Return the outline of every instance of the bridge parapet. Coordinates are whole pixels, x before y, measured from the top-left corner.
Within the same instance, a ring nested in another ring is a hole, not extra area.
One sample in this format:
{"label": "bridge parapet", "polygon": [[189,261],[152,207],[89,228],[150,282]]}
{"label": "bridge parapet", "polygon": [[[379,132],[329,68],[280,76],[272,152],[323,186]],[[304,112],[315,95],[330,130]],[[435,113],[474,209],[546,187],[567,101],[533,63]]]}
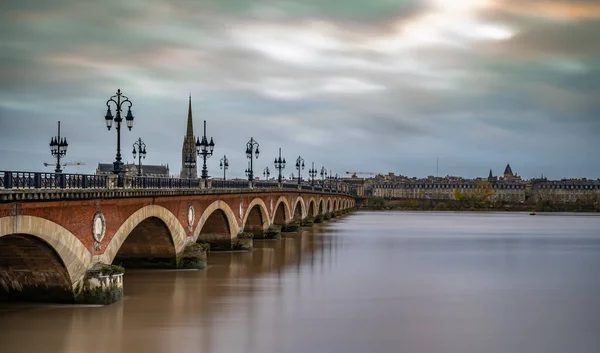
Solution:
{"label": "bridge parapet", "polygon": [[259,181],[252,183],[245,181],[225,181],[219,180],[211,181],[206,188],[199,179],[163,178],[145,177],[126,177],[120,182],[118,175],[92,175],[78,174],[0,171],[0,203],[19,201],[64,200],[84,200],[100,198],[120,198],[222,194],[241,193],[271,192],[281,190],[297,190],[301,192],[349,195],[345,192],[333,188],[329,189],[318,186],[292,183],[281,183],[266,181]]}

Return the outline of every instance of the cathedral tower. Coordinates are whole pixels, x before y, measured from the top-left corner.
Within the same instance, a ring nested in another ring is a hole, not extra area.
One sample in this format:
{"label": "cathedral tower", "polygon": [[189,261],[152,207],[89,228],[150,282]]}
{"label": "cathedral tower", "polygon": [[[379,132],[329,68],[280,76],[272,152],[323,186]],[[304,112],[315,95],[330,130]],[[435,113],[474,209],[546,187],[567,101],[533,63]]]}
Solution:
{"label": "cathedral tower", "polygon": [[191,95],[190,93],[188,109],[187,127],[186,134],[184,138],[182,150],[182,166],[180,174],[180,178],[186,178],[197,179],[197,168],[196,164],[197,158],[195,142],[195,137],[193,131],[192,111],[191,100]]}

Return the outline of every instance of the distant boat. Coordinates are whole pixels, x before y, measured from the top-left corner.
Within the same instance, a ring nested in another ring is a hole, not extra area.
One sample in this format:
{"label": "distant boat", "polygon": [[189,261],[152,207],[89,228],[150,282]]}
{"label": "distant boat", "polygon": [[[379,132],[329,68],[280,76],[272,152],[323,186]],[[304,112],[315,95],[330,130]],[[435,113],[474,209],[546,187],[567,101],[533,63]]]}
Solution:
{"label": "distant boat", "polygon": [[531,215],[536,215],[535,211],[531,211],[530,214]]}

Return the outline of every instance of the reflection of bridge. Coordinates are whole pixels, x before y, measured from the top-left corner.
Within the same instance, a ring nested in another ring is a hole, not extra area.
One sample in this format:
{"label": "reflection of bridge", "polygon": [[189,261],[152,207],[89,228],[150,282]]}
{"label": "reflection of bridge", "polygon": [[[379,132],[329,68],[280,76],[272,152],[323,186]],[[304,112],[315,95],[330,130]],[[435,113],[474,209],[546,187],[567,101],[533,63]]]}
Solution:
{"label": "reflection of bridge", "polygon": [[[347,194],[334,190],[318,190],[299,187],[292,189],[274,183],[273,187],[234,189],[164,188],[158,189],[109,188],[73,189],[52,189],[36,188],[1,191],[0,198],[5,203],[0,203],[0,296],[19,299],[73,301],[81,287],[86,285],[90,270],[98,264],[151,264],[155,267],[177,267],[182,254],[191,244],[212,241],[224,241],[233,244],[241,232],[260,234],[273,225],[284,226],[292,222],[336,213],[354,207],[354,199]],[[103,283],[104,277],[96,277],[97,282]]]}

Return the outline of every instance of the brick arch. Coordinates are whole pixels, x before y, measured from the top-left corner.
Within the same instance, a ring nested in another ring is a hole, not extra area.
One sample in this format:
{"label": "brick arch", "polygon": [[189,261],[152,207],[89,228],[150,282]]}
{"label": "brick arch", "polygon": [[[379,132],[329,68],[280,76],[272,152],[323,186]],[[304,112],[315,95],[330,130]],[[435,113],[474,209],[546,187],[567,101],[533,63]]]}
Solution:
{"label": "brick arch", "polygon": [[155,205],[149,205],[140,209],[131,215],[120,227],[114,235],[107,246],[103,254],[98,257],[97,261],[109,264],[112,263],[119,250],[127,238],[138,225],[147,219],[152,217],[157,218],[164,223],[169,232],[175,248],[175,253],[178,254],[183,250],[187,242],[186,231],[177,218],[167,209],[161,206]]}
{"label": "brick arch", "polygon": [[239,232],[239,227],[237,223],[235,214],[230,207],[226,202],[221,200],[217,200],[212,203],[203,211],[202,215],[199,220],[195,230],[192,238],[194,242],[198,239],[204,225],[211,215],[216,211],[220,211],[224,214],[229,230],[230,234],[229,235],[231,239],[235,238]]}
{"label": "brick arch", "polygon": [[326,200],[325,207],[326,212],[331,212],[332,206],[331,198],[329,196]]}
{"label": "brick arch", "polygon": [[260,211],[261,218],[262,222],[262,230],[267,229],[270,225],[270,218],[269,213],[267,207],[265,203],[262,199],[257,197],[251,201],[249,205],[247,206],[242,225],[242,229],[246,230],[247,223],[250,213],[256,205]]}
{"label": "brick arch", "polygon": [[333,199],[333,203],[332,208],[333,211],[337,211],[338,203],[338,199]]}
{"label": "brick arch", "polygon": [[[309,200],[309,205],[307,211],[307,216],[314,217],[318,214],[318,209],[317,204],[314,197],[311,197]],[[311,211],[312,209],[312,213]]]}
{"label": "brick arch", "polygon": [[317,214],[324,214],[325,212],[325,202],[322,197],[319,200]]}
{"label": "brick arch", "polygon": [[295,219],[296,218],[297,208],[299,204],[300,206],[300,219],[305,219],[307,214],[306,207],[304,200],[302,196],[298,196],[294,202],[294,207],[293,212],[291,212],[293,218]]}
{"label": "brick arch", "polygon": [[292,217],[291,212],[291,208],[288,200],[285,196],[281,196],[277,201],[275,204],[275,209],[274,207],[273,213],[271,217],[271,224],[275,224],[275,219],[277,215],[277,212],[281,203],[283,203],[284,215],[284,223],[287,223],[286,224],[290,221]]}
{"label": "brick arch", "polygon": [[[33,236],[48,244],[60,258],[65,267],[73,286],[75,286],[83,279],[86,269],[91,262],[92,258],[91,254],[76,236],[66,229],[59,225],[53,222],[43,218],[32,216],[19,215],[0,218],[0,237],[11,235],[23,234]],[[90,230],[91,228],[91,219],[90,221]]]}

